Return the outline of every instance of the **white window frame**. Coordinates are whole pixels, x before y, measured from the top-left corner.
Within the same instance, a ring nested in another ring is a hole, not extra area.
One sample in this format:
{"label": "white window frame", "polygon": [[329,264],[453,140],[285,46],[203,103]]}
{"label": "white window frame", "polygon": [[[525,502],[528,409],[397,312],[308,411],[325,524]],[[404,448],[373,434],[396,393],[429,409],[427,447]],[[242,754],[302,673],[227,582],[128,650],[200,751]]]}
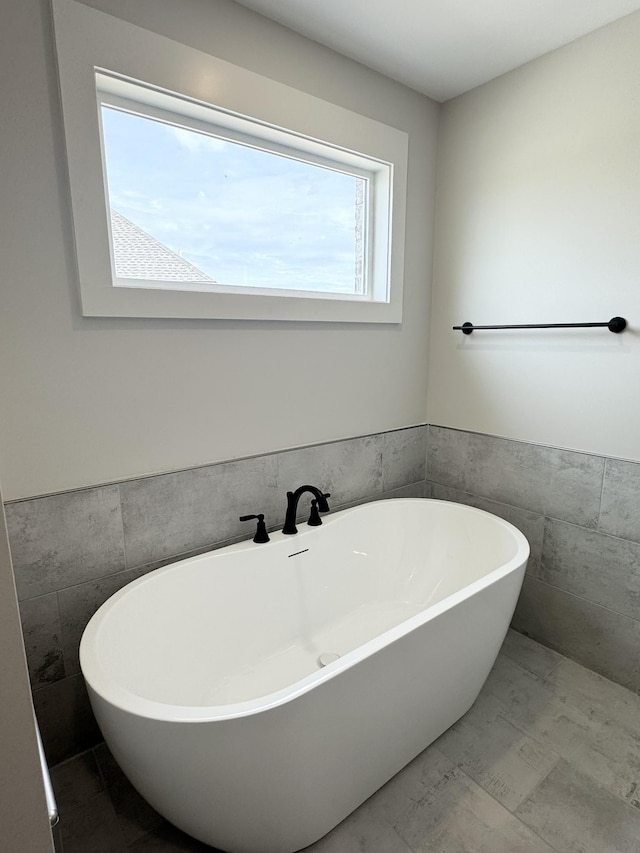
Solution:
{"label": "white window frame", "polygon": [[[401,323],[408,140],[406,133],[264,77],[71,0],[52,0],[82,310],[85,316],[195,318],[390,323]],[[100,91],[109,99],[143,103],[150,112],[178,108],[190,126],[214,120],[227,135],[248,134],[263,140],[273,151],[284,145],[317,161],[327,157],[356,173],[364,171],[374,189],[369,206],[372,224],[366,261],[369,271],[369,293],[364,296],[253,288],[197,286],[176,290],[174,285],[145,287],[138,281],[113,281],[110,242],[110,223],[101,150]]]}

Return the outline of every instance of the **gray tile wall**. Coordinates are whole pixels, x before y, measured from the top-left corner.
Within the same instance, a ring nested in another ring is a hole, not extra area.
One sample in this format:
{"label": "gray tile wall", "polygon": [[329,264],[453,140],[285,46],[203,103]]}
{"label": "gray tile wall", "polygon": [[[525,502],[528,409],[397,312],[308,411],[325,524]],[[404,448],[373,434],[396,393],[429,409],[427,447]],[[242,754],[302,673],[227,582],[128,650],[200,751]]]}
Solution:
{"label": "gray tile wall", "polygon": [[[93,745],[100,739],[80,674],[78,645],[86,623],[101,603],[125,584],[158,565],[252,536],[253,526],[239,523],[240,514],[264,512],[269,529],[283,525],[287,490],[309,482],[331,492],[330,506],[336,509],[373,499],[425,495],[426,425],[367,436],[71,492],[7,503],[5,507],[34,700],[49,763],[53,765]],[[301,517],[308,513],[309,503],[302,501]]]}
{"label": "gray tile wall", "polygon": [[512,625],[517,630],[640,694],[640,464],[439,427],[428,427],[427,485],[433,497],[471,504],[501,516],[520,527],[531,543],[531,559]]}
{"label": "gray tile wall", "polygon": [[101,603],[126,583],[159,565],[251,536],[252,528],[237,521],[241,513],[264,512],[270,529],[283,523],[286,491],[306,481],[331,491],[332,510],[383,497],[428,496],[470,504],[502,516],[523,530],[531,545],[531,557],[512,627],[640,694],[640,464],[433,426],[420,426],[66,493],[5,504],[34,700],[50,764],[55,764],[95,744],[100,737],[88,703],[78,661],[78,644],[86,623]]}

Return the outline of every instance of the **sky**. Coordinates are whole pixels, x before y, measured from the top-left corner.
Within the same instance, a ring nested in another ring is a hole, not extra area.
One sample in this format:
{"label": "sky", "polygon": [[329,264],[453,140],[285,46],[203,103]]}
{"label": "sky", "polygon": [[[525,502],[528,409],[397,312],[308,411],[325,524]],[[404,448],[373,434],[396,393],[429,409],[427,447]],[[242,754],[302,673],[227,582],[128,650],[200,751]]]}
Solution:
{"label": "sky", "polygon": [[353,293],[355,262],[355,201],[356,177],[103,106],[102,115],[110,205],[130,220],[222,284]]}

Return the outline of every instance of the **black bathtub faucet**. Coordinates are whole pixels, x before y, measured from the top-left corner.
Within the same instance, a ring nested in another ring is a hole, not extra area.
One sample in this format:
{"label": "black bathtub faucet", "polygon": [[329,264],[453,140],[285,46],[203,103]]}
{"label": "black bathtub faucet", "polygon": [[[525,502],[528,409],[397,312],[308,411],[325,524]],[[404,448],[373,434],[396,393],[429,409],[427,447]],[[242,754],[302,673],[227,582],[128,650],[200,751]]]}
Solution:
{"label": "black bathtub faucet", "polygon": [[326,498],[330,497],[330,493],[324,493],[316,487],[311,485],[303,485],[293,492],[287,491],[287,508],[284,527],[281,531],[285,534],[296,534],[298,531],[295,523],[297,514],[298,504],[301,496],[306,492],[312,493],[317,501],[317,511],[312,517],[314,518],[314,526],[321,522],[317,513],[318,512],[328,512],[330,508],[327,502]]}

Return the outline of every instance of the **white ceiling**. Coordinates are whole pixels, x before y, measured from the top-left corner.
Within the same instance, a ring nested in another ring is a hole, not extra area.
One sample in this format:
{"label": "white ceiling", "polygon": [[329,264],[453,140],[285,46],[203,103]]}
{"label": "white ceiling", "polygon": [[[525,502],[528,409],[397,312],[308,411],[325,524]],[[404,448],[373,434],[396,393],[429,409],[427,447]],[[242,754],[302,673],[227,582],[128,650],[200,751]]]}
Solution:
{"label": "white ceiling", "polygon": [[449,99],[623,16],[640,9],[640,0],[237,0],[243,5],[306,36],[440,101]]}

